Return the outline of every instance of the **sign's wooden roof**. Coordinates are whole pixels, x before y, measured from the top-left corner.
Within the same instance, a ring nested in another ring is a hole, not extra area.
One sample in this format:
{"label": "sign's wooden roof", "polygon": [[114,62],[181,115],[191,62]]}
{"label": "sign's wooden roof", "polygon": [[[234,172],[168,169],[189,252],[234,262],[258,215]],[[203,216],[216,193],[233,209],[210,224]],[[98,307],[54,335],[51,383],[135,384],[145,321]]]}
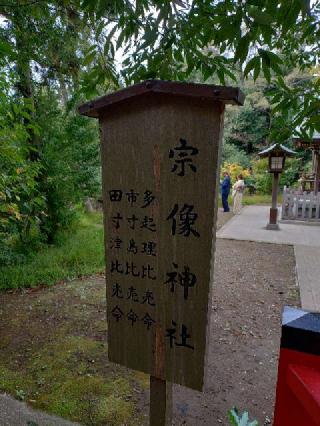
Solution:
{"label": "sign's wooden roof", "polygon": [[179,82],[156,80],[147,80],[143,82],[104,96],[83,104],[78,107],[79,114],[98,118],[100,113],[107,108],[121,102],[149,93],[173,95],[189,98],[195,98],[220,102],[227,104],[243,105],[245,96],[239,88],[233,87],[211,85]]}

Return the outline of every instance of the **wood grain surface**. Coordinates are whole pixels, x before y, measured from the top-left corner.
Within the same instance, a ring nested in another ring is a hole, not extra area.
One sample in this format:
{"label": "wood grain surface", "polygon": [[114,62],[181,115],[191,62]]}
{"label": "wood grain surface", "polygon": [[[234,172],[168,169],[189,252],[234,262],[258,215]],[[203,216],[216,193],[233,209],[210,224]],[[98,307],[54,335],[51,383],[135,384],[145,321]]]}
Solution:
{"label": "wood grain surface", "polygon": [[[173,95],[147,94],[117,105],[100,116],[106,261],[108,339],[108,351],[110,360],[159,378],[201,390],[203,383],[208,315],[208,298],[212,273],[213,233],[216,204],[219,150],[221,139],[224,106],[221,102],[203,101],[196,99],[187,100]],[[183,173],[181,159],[187,159]],[[149,203],[145,201],[146,190],[149,195]],[[146,252],[147,243],[153,250]]]}

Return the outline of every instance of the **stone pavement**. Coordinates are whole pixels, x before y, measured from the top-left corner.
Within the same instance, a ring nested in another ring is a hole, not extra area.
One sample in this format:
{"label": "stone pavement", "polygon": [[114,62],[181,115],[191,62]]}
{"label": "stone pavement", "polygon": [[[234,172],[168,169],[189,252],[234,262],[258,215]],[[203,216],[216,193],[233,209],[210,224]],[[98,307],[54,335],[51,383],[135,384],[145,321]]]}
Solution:
{"label": "stone pavement", "polygon": [[299,287],[302,307],[307,310],[320,312],[320,247],[315,247],[299,245],[295,245],[294,248],[296,260],[297,278]]}
{"label": "stone pavement", "polygon": [[235,216],[220,229],[217,233],[218,238],[241,240],[279,244],[293,245],[296,259],[297,282],[299,286],[302,308],[308,310],[320,312],[320,226],[314,225],[280,223],[280,230],[267,230],[266,225],[268,221],[269,213],[269,206],[247,206],[242,209],[240,215]]}
{"label": "stone pavement", "polygon": [[5,394],[1,394],[0,397],[0,426],[75,426],[79,424],[73,423],[57,417],[48,415],[48,414],[39,411],[33,410],[24,403],[20,402]]}
{"label": "stone pavement", "polygon": [[316,247],[320,247],[320,226],[313,225],[280,223],[280,231],[266,230],[269,214],[269,206],[248,206],[243,208],[240,214],[235,216],[222,227],[217,233],[217,237],[220,238],[273,243],[277,244],[300,245],[311,246]]}

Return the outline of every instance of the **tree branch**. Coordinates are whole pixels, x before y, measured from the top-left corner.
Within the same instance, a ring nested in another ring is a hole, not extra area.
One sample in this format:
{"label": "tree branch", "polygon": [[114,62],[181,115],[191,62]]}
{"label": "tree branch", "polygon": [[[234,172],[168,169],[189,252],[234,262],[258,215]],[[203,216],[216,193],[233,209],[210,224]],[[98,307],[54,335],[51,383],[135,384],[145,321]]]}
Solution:
{"label": "tree branch", "polygon": [[[16,8],[19,7],[27,7],[35,4],[44,2],[46,0],[33,0],[26,3],[12,4],[10,4],[0,3],[0,7]],[[1,10],[0,13],[2,13]]]}

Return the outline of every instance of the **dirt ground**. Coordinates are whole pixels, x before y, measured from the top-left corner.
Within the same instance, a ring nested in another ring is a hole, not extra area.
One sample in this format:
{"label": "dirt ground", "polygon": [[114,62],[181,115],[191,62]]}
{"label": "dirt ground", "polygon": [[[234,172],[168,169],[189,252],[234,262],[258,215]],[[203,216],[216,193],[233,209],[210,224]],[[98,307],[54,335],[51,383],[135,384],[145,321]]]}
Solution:
{"label": "dirt ground", "polygon": [[[6,391],[36,407],[91,425],[130,425],[147,424],[148,408],[148,377],[107,362],[105,341],[106,332],[104,298],[104,276],[94,276],[84,279],[66,283],[52,287],[13,293],[0,293],[0,391]],[[288,246],[224,240],[217,240],[214,290],[212,308],[207,384],[204,394],[174,385],[174,425],[210,426],[229,425],[226,412],[235,405],[240,411],[248,410],[251,418],[257,419],[261,425],[272,423],[281,323],[281,313],[283,305],[299,306],[299,297],[295,280],[295,265],[293,248]],[[219,226],[231,216],[220,214],[218,220]],[[83,407],[79,412],[79,400]]]}

